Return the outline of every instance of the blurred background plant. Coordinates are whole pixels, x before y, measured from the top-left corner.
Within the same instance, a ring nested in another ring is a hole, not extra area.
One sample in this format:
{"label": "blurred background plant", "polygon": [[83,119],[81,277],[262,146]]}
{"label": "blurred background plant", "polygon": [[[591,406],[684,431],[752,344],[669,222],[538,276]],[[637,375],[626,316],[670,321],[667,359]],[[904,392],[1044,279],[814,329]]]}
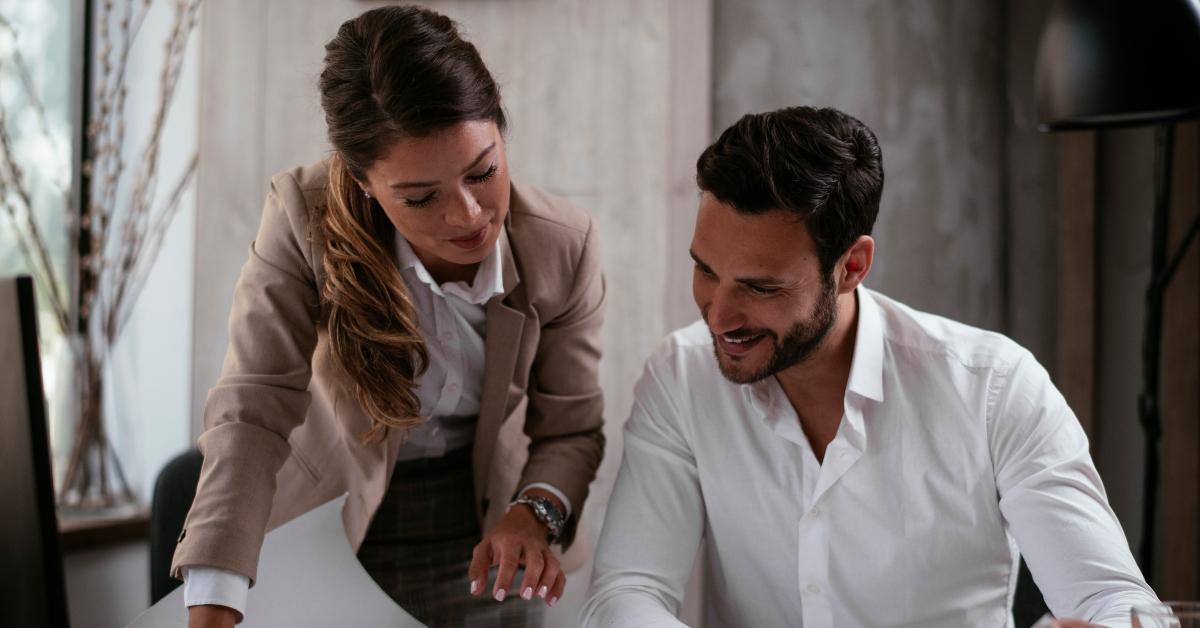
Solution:
{"label": "blurred background plant", "polygon": [[[64,111],[71,99],[59,96],[50,107],[43,99],[47,74],[68,72],[69,64],[26,55],[24,51],[41,49],[27,38],[20,25],[39,18],[30,2],[0,9],[0,242],[14,244],[24,269],[37,281],[44,351],[49,360],[70,359],[66,383],[49,368],[47,387],[70,400],[59,405],[68,416],[70,445],[61,461],[58,490],[61,507],[83,509],[113,506],[136,501],[106,430],[104,395],[106,367],[113,347],[128,321],[186,190],[193,184],[197,158],[193,152],[181,173],[164,182],[159,181],[163,132],[179,80],[185,52],[202,0],[172,0],[173,19],[165,43],[154,101],[143,106],[129,107],[130,53],[155,0],[102,1],[87,5],[97,13],[85,22],[96,25],[76,62],[93,61],[83,74],[82,112]],[[146,137],[129,137],[126,122],[147,112]]]}

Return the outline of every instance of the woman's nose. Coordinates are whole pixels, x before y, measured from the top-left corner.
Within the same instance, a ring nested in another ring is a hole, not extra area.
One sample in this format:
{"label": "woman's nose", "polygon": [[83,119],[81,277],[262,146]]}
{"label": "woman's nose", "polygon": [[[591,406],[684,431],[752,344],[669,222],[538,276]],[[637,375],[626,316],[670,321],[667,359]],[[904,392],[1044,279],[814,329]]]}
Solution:
{"label": "woman's nose", "polygon": [[470,227],[477,226],[478,222],[478,218],[483,211],[474,195],[468,192],[463,192],[458,198],[454,205],[446,214],[446,222],[452,226],[461,227]]}

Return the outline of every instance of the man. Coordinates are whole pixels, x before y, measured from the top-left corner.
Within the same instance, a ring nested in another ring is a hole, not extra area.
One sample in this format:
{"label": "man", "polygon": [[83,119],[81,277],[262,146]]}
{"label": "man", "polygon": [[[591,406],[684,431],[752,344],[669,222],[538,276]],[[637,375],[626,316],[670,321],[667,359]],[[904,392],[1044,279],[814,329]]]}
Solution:
{"label": "man", "polygon": [[1106,624],[1127,624],[1130,604],[1157,601],[1136,566],[1088,453],[1087,440],[1070,409],[1030,353],[1002,336],[916,311],[862,286],[872,267],[875,244],[871,237],[884,179],[877,139],[863,123],[836,110],[799,107],[743,117],[702,154],[696,167],[702,194],[690,253],[694,260],[693,292],[703,320],[673,333],[648,361],[626,430],[624,458],[597,551],[592,589],[580,621],[585,626],[679,626],[676,615],[700,543],[707,549],[703,601],[708,626],[1009,626],[1020,549],[1055,616]]}

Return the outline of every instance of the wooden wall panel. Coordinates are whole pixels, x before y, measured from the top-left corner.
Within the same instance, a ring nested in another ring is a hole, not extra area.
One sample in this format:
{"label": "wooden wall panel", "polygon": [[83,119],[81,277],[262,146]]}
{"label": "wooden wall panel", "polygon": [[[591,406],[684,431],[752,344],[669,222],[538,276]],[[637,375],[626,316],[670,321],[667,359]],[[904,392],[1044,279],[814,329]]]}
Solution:
{"label": "wooden wall panel", "polygon": [[[1159,594],[1165,599],[1200,600],[1200,241],[1193,241],[1182,263],[1167,288],[1163,336],[1162,399],[1164,432],[1162,446],[1162,468],[1159,502],[1160,507]],[[1200,122],[1178,125],[1174,155],[1168,248],[1169,255],[1176,251],[1185,231],[1200,211]]]}
{"label": "wooden wall panel", "polygon": [[1088,434],[1093,452],[1097,450],[1096,409],[1097,346],[1097,181],[1097,137],[1094,132],[1082,131],[1057,135],[1058,283],[1060,287],[1056,325],[1056,383]]}

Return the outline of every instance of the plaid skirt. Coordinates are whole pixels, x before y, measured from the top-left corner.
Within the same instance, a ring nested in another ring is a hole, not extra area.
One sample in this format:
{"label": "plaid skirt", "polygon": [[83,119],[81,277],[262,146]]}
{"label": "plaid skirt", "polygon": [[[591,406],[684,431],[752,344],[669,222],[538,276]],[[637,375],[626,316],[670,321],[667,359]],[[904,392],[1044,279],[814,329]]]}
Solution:
{"label": "plaid skirt", "polygon": [[[385,496],[370,525],[358,553],[358,559],[379,586],[406,611],[428,626],[479,627],[509,626],[535,628],[541,626],[545,603],[538,598],[528,602],[513,594],[500,604],[487,594],[476,597],[470,595],[467,573],[473,549],[483,537],[474,510],[474,490],[470,446],[440,457],[397,462]],[[493,567],[488,585],[489,592],[496,574]],[[518,572],[513,587],[518,586],[522,574]]]}

